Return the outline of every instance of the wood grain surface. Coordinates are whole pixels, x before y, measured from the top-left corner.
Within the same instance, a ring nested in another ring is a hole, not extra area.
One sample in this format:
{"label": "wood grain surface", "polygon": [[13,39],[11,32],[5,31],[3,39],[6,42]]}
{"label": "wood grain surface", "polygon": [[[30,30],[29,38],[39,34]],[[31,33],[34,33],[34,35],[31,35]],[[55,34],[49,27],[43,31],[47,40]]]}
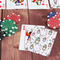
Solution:
{"label": "wood grain surface", "polygon": [[[1,40],[0,42],[0,60],[1,60]],[[1,15],[2,11],[1,9],[0,12],[0,21],[2,18],[1,19],[2,15],[2,13]]]}
{"label": "wood grain surface", "polygon": [[20,39],[21,27],[22,24],[28,24],[39,25],[43,25],[47,27],[45,28],[48,28],[46,23],[47,19],[47,14],[51,11],[60,12],[60,9],[55,9],[41,10],[29,10],[29,12],[26,8],[25,10],[23,9],[21,10],[0,10],[0,18],[2,21],[4,17],[11,13],[16,13],[21,15],[21,22],[20,22],[17,24],[18,28],[18,30],[14,35],[10,37],[6,37],[2,40],[1,45],[1,60],[60,60],[60,38],[59,29],[56,29],[57,32],[58,30],[58,34],[55,41],[54,45],[52,49],[52,51],[50,55],[51,56],[45,57],[34,53],[22,51],[19,51],[19,43]]}

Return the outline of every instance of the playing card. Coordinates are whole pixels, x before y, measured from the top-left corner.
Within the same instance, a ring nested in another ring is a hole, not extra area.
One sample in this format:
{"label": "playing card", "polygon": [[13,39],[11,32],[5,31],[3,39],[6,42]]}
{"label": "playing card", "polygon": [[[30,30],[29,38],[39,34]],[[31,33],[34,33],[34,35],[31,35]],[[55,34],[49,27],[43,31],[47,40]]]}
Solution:
{"label": "playing card", "polygon": [[[33,31],[33,29],[35,28],[36,25],[26,25],[24,24],[22,25],[22,27],[21,27],[20,45],[19,45],[19,50],[25,50],[25,43],[27,43],[27,40],[29,40],[30,39],[30,37],[28,37],[29,34],[28,34],[29,32]],[[41,26],[41,27],[44,27],[44,26]],[[27,33],[27,36],[26,33]],[[28,33],[27,33],[28,32]]]}
{"label": "playing card", "polygon": [[7,9],[27,9],[27,0],[7,0]]}
{"label": "playing card", "polygon": [[[31,34],[34,28],[35,28],[35,26],[31,26],[31,25],[30,26],[26,26],[26,28],[25,28],[25,39],[24,39],[24,42],[26,45],[25,45],[25,50],[27,50],[27,46],[29,51],[33,52],[33,49],[28,48],[31,47],[32,44],[30,45],[31,42],[30,41],[31,40]],[[28,46],[30,46],[28,47]]]}
{"label": "playing card", "polygon": [[[37,39],[39,39],[39,35],[41,27],[42,28],[46,28],[43,26],[33,26],[29,29],[26,29],[26,33],[25,46],[25,50],[33,52],[36,52],[36,50],[39,51],[38,47],[35,51],[35,48],[33,48],[38,46],[39,45],[36,46],[35,44]],[[39,43],[38,41],[37,44]],[[28,32],[28,36],[27,34]],[[31,33],[30,34],[30,32],[31,32]],[[37,51],[37,53],[38,53],[38,52]]]}
{"label": "playing card", "polygon": [[[34,29],[33,29],[31,34],[30,35],[29,37],[28,35],[28,39],[25,39],[25,50],[39,54],[43,55],[44,56],[48,56],[51,52],[54,42],[55,38],[56,38],[57,32],[49,29],[47,29],[44,27],[39,26],[35,26]],[[32,31],[27,29],[26,33],[27,31],[30,32]],[[28,32],[28,34],[29,34],[29,33]],[[27,38],[27,37],[26,36],[26,38]]]}
{"label": "playing card", "polygon": [[40,38],[40,43],[39,43],[41,48],[40,49],[40,54],[44,56],[49,56],[51,52],[55,39],[57,35],[57,32],[46,28],[42,30],[41,29]]}
{"label": "playing card", "polygon": [[0,0],[0,9],[5,9],[5,0]]}
{"label": "playing card", "polygon": [[49,5],[48,0],[28,0],[28,5],[29,9],[49,9]]}
{"label": "playing card", "polygon": [[50,4],[52,8],[60,8],[60,0],[50,0]]}

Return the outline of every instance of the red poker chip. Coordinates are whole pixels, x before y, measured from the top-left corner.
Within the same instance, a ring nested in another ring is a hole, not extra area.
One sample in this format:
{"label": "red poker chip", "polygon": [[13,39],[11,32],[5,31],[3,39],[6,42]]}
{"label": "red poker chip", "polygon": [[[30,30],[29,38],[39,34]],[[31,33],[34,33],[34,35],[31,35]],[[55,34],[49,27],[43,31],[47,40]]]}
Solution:
{"label": "red poker chip", "polygon": [[7,19],[15,21],[15,23],[17,23],[21,21],[21,16],[15,13],[11,13],[13,14],[6,15],[8,16],[6,17],[2,20],[6,20]]}
{"label": "red poker chip", "polygon": [[48,19],[47,22],[48,27],[55,29],[60,27],[60,13],[56,14],[55,16]]}
{"label": "red poker chip", "polygon": [[7,19],[7,17],[5,17],[4,19],[3,17],[3,21]]}

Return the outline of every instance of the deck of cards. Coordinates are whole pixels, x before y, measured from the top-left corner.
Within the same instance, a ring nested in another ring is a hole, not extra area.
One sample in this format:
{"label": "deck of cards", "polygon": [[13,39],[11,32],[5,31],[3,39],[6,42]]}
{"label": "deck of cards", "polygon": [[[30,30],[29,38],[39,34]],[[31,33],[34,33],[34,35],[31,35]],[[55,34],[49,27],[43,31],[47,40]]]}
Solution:
{"label": "deck of cards", "polygon": [[57,32],[49,29],[45,28],[45,26],[33,25],[22,25],[21,32],[20,41],[19,50],[28,51],[39,54],[45,56],[49,56],[51,52],[55,39],[57,35]]}

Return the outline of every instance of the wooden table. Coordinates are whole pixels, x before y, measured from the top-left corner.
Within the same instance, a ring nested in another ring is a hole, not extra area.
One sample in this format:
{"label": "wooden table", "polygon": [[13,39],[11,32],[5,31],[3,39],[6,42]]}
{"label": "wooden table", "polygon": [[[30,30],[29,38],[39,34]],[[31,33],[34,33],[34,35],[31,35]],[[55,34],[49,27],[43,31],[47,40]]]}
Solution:
{"label": "wooden table", "polygon": [[[20,37],[21,25],[24,24],[30,24],[39,25],[43,25],[47,27],[48,28],[46,24],[47,18],[47,14],[51,11],[53,11],[60,12],[60,10],[59,9],[55,9],[41,10],[31,10],[25,9],[27,10],[23,10],[19,9],[21,10],[0,10],[0,18],[2,21],[4,17],[11,13],[16,13],[21,15],[21,22],[20,22],[16,25],[18,25],[18,30],[14,35],[10,37],[6,37],[2,40],[1,47],[1,60],[60,60],[60,38],[59,29],[55,29],[58,31],[58,34],[55,41],[52,51],[50,55],[51,56],[45,57],[34,53],[22,51],[19,51],[19,45]],[[29,13],[28,14],[28,12],[29,12]]]}

